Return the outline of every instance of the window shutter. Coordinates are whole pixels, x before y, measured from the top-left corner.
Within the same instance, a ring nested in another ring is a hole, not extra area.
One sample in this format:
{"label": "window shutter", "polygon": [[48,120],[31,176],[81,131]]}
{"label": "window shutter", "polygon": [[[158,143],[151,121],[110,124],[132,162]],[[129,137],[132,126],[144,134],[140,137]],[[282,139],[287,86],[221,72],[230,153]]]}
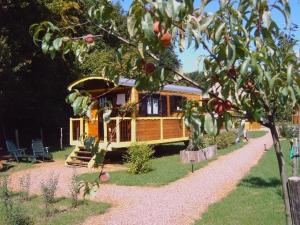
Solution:
{"label": "window shutter", "polygon": [[146,116],[147,114],[147,96],[146,98],[145,94],[139,94],[139,115],[142,116]]}
{"label": "window shutter", "polygon": [[161,111],[160,109],[160,114],[163,116],[167,116],[167,96],[163,95],[161,95],[160,98],[160,107]]}

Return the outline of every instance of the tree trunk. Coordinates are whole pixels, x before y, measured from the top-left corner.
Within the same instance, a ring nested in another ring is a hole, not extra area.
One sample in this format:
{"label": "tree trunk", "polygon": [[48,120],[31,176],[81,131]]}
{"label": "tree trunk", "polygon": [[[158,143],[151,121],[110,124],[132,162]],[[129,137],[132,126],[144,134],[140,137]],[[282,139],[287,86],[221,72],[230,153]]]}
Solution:
{"label": "tree trunk", "polygon": [[280,175],[282,184],[282,188],[285,206],[286,220],[287,225],[292,225],[291,214],[290,206],[289,202],[289,198],[287,186],[288,179],[285,162],[281,149],[281,146],[279,141],[279,137],[274,123],[272,123],[270,127],[270,129],[272,136],[274,147],[277,159],[279,170]]}
{"label": "tree trunk", "polygon": [[288,180],[288,187],[290,199],[291,215],[293,222],[294,225],[300,225],[300,177],[290,177]]}

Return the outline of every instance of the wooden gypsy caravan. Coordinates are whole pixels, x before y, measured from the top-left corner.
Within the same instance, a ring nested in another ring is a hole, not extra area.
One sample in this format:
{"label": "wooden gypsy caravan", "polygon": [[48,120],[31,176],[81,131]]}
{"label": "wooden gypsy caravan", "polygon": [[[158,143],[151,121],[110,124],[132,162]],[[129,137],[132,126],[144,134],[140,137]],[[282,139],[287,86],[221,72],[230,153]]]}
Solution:
{"label": "wooden gypsy caravan", "polygon": [[[96,137],[99,141],[99,148],[111,150],[128,147],[133,143],[159,144],[166,143],[186,141],[189,139],[187,129],[185,128],[183,119],[180,113],[183,102],[188,99],[201,101],[201,89],[176,85],[165,85],[161,91],[151,94],[139,91],[135,87],[135,79],[120,78],[118,85],[102,77],[87,77],[72,83],[68,88],[69,92],[73,89],[83,89],[88,91],[92,96],[97,97],[99,103],[97,107],[101,107],[109,101],[113,109],[108,122],[104,122],[102,113],[96,114],[97,108],[92,110],[93,120],[85,120],[82,118],[70,118],[70,145],[76,145],[75,149],[69,156],[66,161],[67,164],[78,165],[92,167],[94,166],[93,156],[83,149],[82,143],[80,141],[80,137],[84,134],[89,137]],[[136,103],[136,109],[125,115],[120,115],[119,107],[127,103]]]}

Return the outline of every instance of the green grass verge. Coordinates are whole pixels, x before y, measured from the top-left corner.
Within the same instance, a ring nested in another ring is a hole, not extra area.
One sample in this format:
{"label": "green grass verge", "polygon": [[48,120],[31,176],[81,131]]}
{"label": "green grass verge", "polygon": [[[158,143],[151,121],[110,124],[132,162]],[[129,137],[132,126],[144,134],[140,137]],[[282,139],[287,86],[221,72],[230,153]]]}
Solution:
{"label": "green grass verge", "polygon": [[249,138],[258,138],[264,136],[267,132],[268,131],[260,130],[258,131],[250,131],[248,132]]}
{"label": "green grass verge", "polygon": [[20,163],[14,162],[7,162],[6,164],[5,162],[5,167],[4,171],[0,172],[0,177],[2,176],[6,176],[19,171],[28,169],[34,166],[36,164],[29,162],[18,162]]}
{"label": "green grass verge", "polygon": [[[223,200],[209,207],[208,211],[203,215],[202,219],[196,222],[195,225],[237,225],[244,224],[242,225],[264,224],[268,225],[275,224],[285,224],[285,220],[284,205],[282,197],[281,185],[277,162],[273,147],[272,149],[267,152],[259,162],[242,181],[241,181],[236,190]],[[289,147],[289,143],[286,141],[282,141],[282,147],[289,170],[291,167],[291,163],[288,157]]]}
{"label": "green grass verge", "polygon": [[[47,218],[45,215],[44,203],[41,197],[34,196],[28,201],[21,203],[18,200],[16,194],[14,198],[24,213],[34,220],[34,224],[45,225],[61,225],[78,224],[82,222],[87,218],[91,216],[99,214],[103,214],[109,207],[109,205],[102,203],[89,201],[81,202],[77,208],[71,208],[71,199],[62,198],[58,198],[57,200],[50,209],[52,213]],[[4,213],[0,213],[0,224],[6,224],[5,220],[4,209],[3,201],[0,201],[0,212]]]}
{"label": "green grass verge", "polygon": [[53,160],[65,160],[68,155],[74,150],[74,146],[69,146],[71,147],[67,147],[62,150],[59,150],[51,151],[51,153],[53,156]]}
{"label": "green grass verge", "polygon": [[[155,158],[151,160],[152,165],[152,169],[150,172],[143,174],[131,174],[126,171],[119,171],[111,172],[110,175],[111,179],[110,179],[109,183],[113,184],[131,186],[159,186],[164,185],[182,178],[191,172],[191,164],[183,164],[180,162],[180,158],[178,154],[174,155]],[[217,159],[218,156],[228,153],[239,148],[245,144],[239,143],[229,147],[225,149],[218,150],[218,155],[210,160],[194,164],[194,169],[196,170],[201,168],[208,164],[211,161]],[[99,173],[86,173],[88,174],[83,174],[78,178],[81,180],[93,181],[98,178]]]}

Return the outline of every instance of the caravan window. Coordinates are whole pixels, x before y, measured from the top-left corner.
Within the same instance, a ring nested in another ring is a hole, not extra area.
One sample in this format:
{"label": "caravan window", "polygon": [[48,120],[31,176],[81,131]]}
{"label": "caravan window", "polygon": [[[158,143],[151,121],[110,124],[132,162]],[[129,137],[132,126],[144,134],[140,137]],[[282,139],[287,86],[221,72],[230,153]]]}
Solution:
{"label": "caravan window", "polygon": [[186,97],[180,96],[170,96],[170,107],[171,113],[177,112],[181,112],[185,101],[186,101]]}
{"label": "caravan window", "polygon": [[158,94],[149,95],[145,94],[140,94],[139,97],[139,115],[142,116],[166,116],[167,114],[166,96],[162,96]]}

